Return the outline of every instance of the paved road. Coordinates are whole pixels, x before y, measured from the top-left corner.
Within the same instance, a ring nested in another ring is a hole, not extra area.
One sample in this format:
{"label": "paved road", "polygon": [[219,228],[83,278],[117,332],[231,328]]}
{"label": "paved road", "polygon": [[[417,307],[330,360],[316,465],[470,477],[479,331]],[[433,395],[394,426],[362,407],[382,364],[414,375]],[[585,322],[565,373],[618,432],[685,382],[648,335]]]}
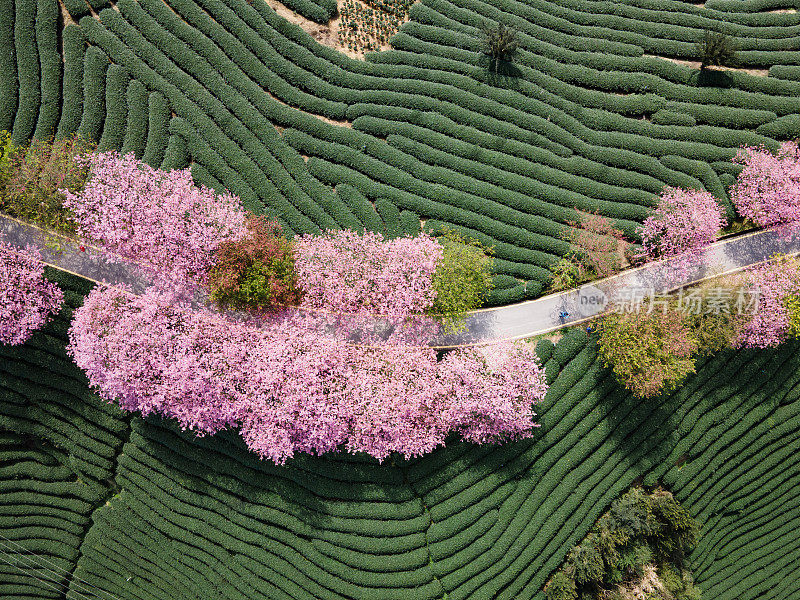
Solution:
{"label": "paved road", "polygon": [[[657,293],[669,291],[716,276],[741,270],[745,267],[760,263],[779,252],[791,255],[800,254],[800,233],[783,227],[757,231],[721,240],[709,246],[687,268],[687,261],[681,258],[653,263],[577,288],[512,305],[475,311],[466,317],[466,329],[463,333],[437,336],[430,344],[438,349],[525,338],[554,331],[565,326],[586,322],[603,310],[604,304],[612,297],[653,290]],[[113,284],[126,283],[136,292],[143,292],[148,282],[135,274],[132,267],[121,262],[110,262],[102,258],[101,250],[86,245],[82,252],[77,241],[45,232],[36,227],[0,214],[0,233],[5,240],[19,247],[31,244],[40,248],[45,262],[51,266],[97,282]],[[47,246],[47,239],[60,241],[62,251],[55,251]],[[561,319],[562,311],[569,315]]]}

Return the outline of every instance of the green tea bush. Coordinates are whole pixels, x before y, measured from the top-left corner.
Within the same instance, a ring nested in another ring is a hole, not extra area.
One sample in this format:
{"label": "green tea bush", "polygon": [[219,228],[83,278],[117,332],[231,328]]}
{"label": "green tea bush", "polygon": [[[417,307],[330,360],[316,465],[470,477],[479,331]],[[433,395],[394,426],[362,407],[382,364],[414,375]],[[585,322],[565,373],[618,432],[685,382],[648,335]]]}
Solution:
{"label": "green tea bush", "polygon": [[75,225],[70,213],[62,204],[64,198],[58,189],[67,189],[74,193],[82,189],[88,175],[88,167],[75,165],[74,157],[90,152],[94,145],[76,135],[58,141],[46,141],[32,140],[29,146],[16,149],[11,155],[7,179],[0,201],[0,210],[16,217],[34,222],[42,226],[64,233],[71,234],[75,232]]}
{"label": "green tea bush", "polygon": [[56,135],[59,140],[75,133],[79,127],[83,110],[83,83],[84,61],[86,46],[86,38],[80,27],[71,23],[64,28],[62,38],[64,63],[63,72],[63,88],[61,114]]}
{"label": "green tea bush", "polygon": [[[5,60],[0,61],[0,130],[12,130],[13,123],[18,101],[18,90],[17,67],[15,53],[11,52],[6,54]],[[14,0],[0,0],[0,47],[7,48],[12,48],[14,44]]]}
{"label": "green tea bush", "polygon": [[282,229],[277,222],[268,220],[262,216],[251,216],[248,221],[248,235],[244,239],[222,243],[214,253],[214,264],[209,271],[209,286],[212,299],[221,306],[265,312],[283,305],[296,305],[302,297],[294,267],[295,255],[292,245],[282,234]]}
{"label": "green tea bush", "polygon": [[486,299],[492,287],[492,249],[484,246],[476,240],[463,237],[453,230],[445,228],[441,235],[437,238],[443,249],[442,259],[436,268],[432,282],[435,298],[428,312],[435,315],[441,315],[446,331],[457,332],[465,330],[464,317],[466,312],[480,307]]}
{"label": "green tea bush", "polygon": [[109,58],[98,46],[90,46],[86,51],[84,62],[83,89],[83,113],[77,132],[80,137],[97,142],[100,137],[105,116],[105,93],[106,75],[109,65]]}
{"label": "green tea bush", "polygon": [[667,110],[659,110],[651,116],[652,123],[660,125],[686,126],[693,127],[696,123],[695,117],[689,114],[675,112]]}
{"label": "green tea bush", "polygon": [[38,117],[41,99],[40,65],[36,43],[35,26],[37,7],[37,2],[31,0],[27,2],[15,2],[14,33],[14,47],[18,72],[19,94],[19,103],[17,107],[12,132],[13,140],[18,144],[26,143],[33,135]]}
{"label": "green tea bush", "polygon": [[127,121],[124,131],[124,137],[120,154],[126,154],[133,152],[137,158],[141,159],[144,151],[147,139],[148,107],[148,94],[146,89],[138,80],[132,79],[126,91]]}
{"label": "green tea bush", "polygon": [[127,115],[128,111],[126,94],[130,79],[127,69],[118,65],[110,65],[107,71],[105,90],[105,118],[101,136],[98,143],[98,151],[119,150],[123,143],[127,121]]}
{"label": "green tea bush", "polygon": [[32,137],[39,139],[50,139],[55,134],[60,115],[62,64],[57,37],[61,26],[59,22],[60,13],[58,4],[47,0],[38,0],[36,22],[35,26],[37,47],[41,71],[40,75],[41,103],[37,123]]}

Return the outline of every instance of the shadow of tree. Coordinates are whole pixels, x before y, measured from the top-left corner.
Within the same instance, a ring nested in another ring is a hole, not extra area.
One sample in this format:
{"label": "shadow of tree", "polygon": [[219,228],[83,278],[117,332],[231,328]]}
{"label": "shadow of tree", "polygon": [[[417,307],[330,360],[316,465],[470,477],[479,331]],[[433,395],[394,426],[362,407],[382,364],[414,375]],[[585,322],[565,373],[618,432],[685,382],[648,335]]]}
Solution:
{"label": "shadow of tree", "polygon": [[734,81],[732,75],[726,71],[704,69],[706,70],[700,70],[690,76],[690,83],[694,83],[698,87],[711,87],[732,88]]}
{"label": "shadow of tree", "polygon": [[522,75],[522,71],[512,61],[500,60],[496,61],[486,54],[480,54],[479,65],[485,69],[486,77],[485,79],[486,83],[495,87],[501,87],[515,89],[519,86],[518,80]]}

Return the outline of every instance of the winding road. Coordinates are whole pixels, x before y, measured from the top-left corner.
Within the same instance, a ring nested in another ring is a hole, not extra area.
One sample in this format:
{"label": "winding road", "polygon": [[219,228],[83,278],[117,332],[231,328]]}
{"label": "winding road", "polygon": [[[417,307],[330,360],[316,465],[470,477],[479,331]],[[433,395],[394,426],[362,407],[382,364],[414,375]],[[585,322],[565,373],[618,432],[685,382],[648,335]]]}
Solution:
{"label": "winding road", "polygon": [[[602,312],[607,302],[613,297],[626,299],[671,292],[688,285],[735,272],[766,261],[775,253],[794,255],[800,254],[800,228],[784,226],[741,234],[723,239],[707,247],[689,262],[681,257],[647,264],[583,286],[512,305],[477,310],[467,314],[464,332],[437,336],[430,345],[438,349],[443,349],[527,338],[585,322]],[[0,215],[0,237],[18,248],[33,245],[41,250],[43,262],[50,266],[93,281],[115,285],[126,284],[136,293],[143,292],[149,282],[137,275],[129,264],[107,260],[100,249],[67,237],[51,233],[8,216]]]}

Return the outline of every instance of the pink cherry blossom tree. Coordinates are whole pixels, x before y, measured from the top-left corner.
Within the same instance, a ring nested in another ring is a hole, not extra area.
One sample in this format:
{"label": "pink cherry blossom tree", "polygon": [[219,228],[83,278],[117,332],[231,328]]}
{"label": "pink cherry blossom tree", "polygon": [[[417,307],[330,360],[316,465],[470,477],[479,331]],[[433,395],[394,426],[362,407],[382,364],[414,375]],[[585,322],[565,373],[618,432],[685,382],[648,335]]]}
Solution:
{"label": "pink cherry blossom tree", "polygon": [[693,254],[715,240],[719,232],[726,224],[723,209],[709,192],[669,187],[665,187],[655,210],[644,222],[640,230],[645,258],[649,260],[674,257],[684,254]]}
{"label": "pink cherry blossom tree", "polygon": [[219,314],[192,310],[153,290],[138,298],[120,290],[95,288],[76,312],[70,332],[69,352],[101,396],[129,410],[160,413],[203,435],[236,424],[250,449],[280,465],[297,452],[319,454],[343,448],[351,452],[366,452],[382,461],[394,451],[408,457],[421,455],[442,444],[452,431],[475,443],[496,442],[529,436],[534,428],[532,405],[547,392],[544,374],[533,352],[526,345],[508,344],[485,348],[457,350],[438,362],[433,348],[393,346],[379,347],[351,345],[340,339],[296,327],[289,318],[261,322],[231,322]]}
{"label": "pink cherry blossom tree", "polygon": [[413,238],[407,237],[386,240],[380,233],[366,232],[362,234],[352,231],[326,231],[320,236],[306,235],[296,241],[297,258],[296,265],[300,286],[304,289],[303,307],[345,312],[363,312],[391,316],[403,316],[424,311],[434,303],[432,283],[437,264],[442,258],[443,248],[436,239],[425,234]]}
{"label": "pink cherry blossom tree", "polygon": [[738,213],[763,227],[797,222],[800,218],[800,149],[797,142],[787,141],[782,144],[776,156],[763,147],[751,147],[745,146],[739,149],[733,161],[745,165],[731,189],[731,198]]}
{"label": "pink cherry blossom tree", "polygon": [[192,290],[206,283],[214,249],[222,242],[242,238],[246,233],[246,214],[236,197],[228,193],[220,195],[207,188],[194,186],[189,169],[168,171],[157,170],[136,159],[133,154],[122,156],[115,152],[105,152],[77,157],[80,163],[89,165],[90,171],[85,187],[78,194],[63,189],[65,207],[71,210],[77,222],[77,231],[107,251],[133,262],[163,287]]}
{"label": "pink cherry blossom tree", "polygon": [[758,303],[756,311],[746,322],[732,343],[734,348],[746,347],[755,348],[774,347],[784,342],[789,336],[790,316],[787,309],[787,301],[790,297],[800,295],[800,266],[796,259],[776,255],[771,261],[750,269],[743,273],[743,283],[749,286],[752,291],[757,294]]}
{"label": "pink cherry blossom tree", "polygon": [[44,265],[37,249],[30,247],[23,250],[14,247],[0,239],[0,344],[17,345],[25,343],[34,332],[46,324],[52,316],[58,312],[63,301],[63,292],[55,283],[47,281],[44,276]]}

